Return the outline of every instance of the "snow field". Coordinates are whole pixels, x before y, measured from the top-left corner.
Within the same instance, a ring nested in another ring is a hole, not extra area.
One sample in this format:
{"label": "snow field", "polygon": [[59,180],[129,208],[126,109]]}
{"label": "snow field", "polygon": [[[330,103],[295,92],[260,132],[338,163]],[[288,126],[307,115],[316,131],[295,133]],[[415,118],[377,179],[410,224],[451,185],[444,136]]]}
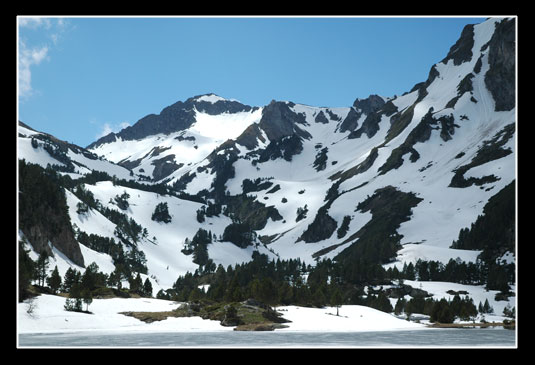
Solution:
{"label": "snow field", "polygon": [[232,330],[232,327],[224,327],[220,325],[219,321],[205,320],[199,317],[177,318],[170,318],[166,320],[153,322],[149,324],[132,317],[118,313],[130,311],[145,311],[149,312],[170,311],[177,308],[180,304],[176,302],[156,299],[142,298],[129,298],[95,299],[89,306],[89,311],[94,314],[65,311],[63,307],[65,303],[65,298],[60,296],[48,295],[43,294],[33,300],[35,308],[32,314],[27,313],[30,302],[18,303],[18,333],[53,333],[81,331],[190,331],[198,330],[209,331],[217,331]]}
{"label": "snow field", "polygon": [[[33,313],[29,314],[28,311],[31,301],[26,301],[17,305],[18,315],[17,319],[18,333],[54,333],[84,331],[128,331],[159,332],[174,331],[178,332],[199,331],[232,331],[234,327],[225,327],[220,325],[219,321],[204,320],[199,317],[175,318],[169,318],[165,320],[148,323],[118,313],[130,311],[146,311],[150,312],[169,311],[177,308],[181,303],[165,300],[142,298],[132,298],[94,299],[89,306],[89,310],[92,314],[65,311],[63,307],[65,303],[65,297],[43,294],[33,299]],[[339,308],[339,316],[336,316],[336,308],[332,307],[318,308],[311,308],[292,306],[284,306],[275,308],[286,318],[292,322],[286,323],[288,327],[276,331],[370,331],[420,329],[425,329],[423,325],[396,318],[395,316],[367,307],[355,305],[346,305]]]}

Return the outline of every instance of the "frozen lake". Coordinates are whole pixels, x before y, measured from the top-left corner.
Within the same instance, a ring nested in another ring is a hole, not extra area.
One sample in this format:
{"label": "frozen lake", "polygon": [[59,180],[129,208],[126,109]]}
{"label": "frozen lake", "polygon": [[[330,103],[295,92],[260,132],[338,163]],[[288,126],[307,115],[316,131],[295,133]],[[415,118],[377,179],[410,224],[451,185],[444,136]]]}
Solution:
{"label": "frozen lake", "polygon": [[308,347],[487,347],[516,347],[516,334],[515,330],[495,329],[474,329],[444,329],[355,332],[293,332],[285,331],[263,332],[242,332],[238,331],[212,332],[109,332],[94,331],[66,333],[19,334],[19,347],[239,347],[295,347],[299,348]]}

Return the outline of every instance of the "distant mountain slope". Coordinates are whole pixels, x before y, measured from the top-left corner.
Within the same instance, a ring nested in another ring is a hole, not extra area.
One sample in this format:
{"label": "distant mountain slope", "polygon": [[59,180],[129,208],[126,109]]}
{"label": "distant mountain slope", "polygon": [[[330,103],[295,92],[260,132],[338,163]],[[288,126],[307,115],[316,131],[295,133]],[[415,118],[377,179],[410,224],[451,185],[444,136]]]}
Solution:
{"label": "distant mountain slope", "polygon": [[49,164],[59,171],[71,174],[75,177],[88,174],[94,171],[104,172],[112,176],[122,179],[131,179],[130,170],[112,163],[102,158],[86,149],[61,140],[47,133],[36,131],[23,122],[19,121],[18,130],[17,151],[19,159],[24,159],[28,162],[40,165],[41,167],[46,168]]}
{"label": "distant mountain slope", "polygon": [[[102,138],[83,149],[66,143],[21,124],[19,128],[19,157],[42,166],[54,163],[60,172],[78,179],[94,169],[130,182],[105,181],[91,182],[80,180],[81,190],[66,190],[70,218],[79,231],[121,241],[126,252],[144,252],[147,272],[156,287],[169,288],[179,274],[205,268],[212,263],[225,266],[250,260],[255,251],[280,259],[298,258],[313,265],[319,260],[329,258],[347,267],[374,264],[400,268],[419,259],[447,263],[451,258],[474,263],[481,251],[451,248],[461,230],[471,226],[496,194],[515,182],[516,136],[515,19],[491,18],[480,24],[467,26],[444,59],[431,67],[427,79],[400,96],[371,95],[346,107],[317,107],[276,100],[262,107],[252,107],[212,94],[201,95],[173,104],[157,114],[148,115],[130,127]],[[121,224],[130,219],[142,228],[136,239],[125,239]],[[151,219],[158,203],[167,203],[171,221],[167,223]],[[210,239],[200,244],[191,242],[200,229],[209,232]],[[515,255],[508,240],[506,249],[496,249],[502,255]],[[78,203],[88,204],[88,209],[79,213]]]}

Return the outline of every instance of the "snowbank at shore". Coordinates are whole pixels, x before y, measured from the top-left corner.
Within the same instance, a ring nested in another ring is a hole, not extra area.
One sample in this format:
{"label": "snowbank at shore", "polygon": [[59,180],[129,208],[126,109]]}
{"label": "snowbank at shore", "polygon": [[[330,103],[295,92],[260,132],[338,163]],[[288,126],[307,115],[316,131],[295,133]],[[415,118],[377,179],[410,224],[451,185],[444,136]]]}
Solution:
{"label": "snowbank at shore", "polygon": [[[17,323],[19,333],[51,333],[89,331],[152,331],[156,332],[175,331],[179,332],[196,331],[231,331],[235,328],[221,326],[220,321],[204,320],[199,317],[176,318],[170,317],[165,320],[147,323],[119,313],[129,311],[145,311],[149,312],[170,311],[178,307],[180,303],[172,301],[147,298],[128,298],[94,299],[88,310],[93,314],[64,311],[65,298],[60,296],[48,295],[43,294],[33,299],[32,305],[29,300],[18,304]],[[339,308],[339,316],[336,316],[336,308],[332,307],[318,308],[311,308],[292,306],[286,306],[277,308],[290,323],[285,323],[289,327],[276,331],[365,331],[402,330],[427,328],[423,325],[396,318],[392,315],[367,307],[355,305],[346,305]],[[34,308],[28,313],[30,305]]]}

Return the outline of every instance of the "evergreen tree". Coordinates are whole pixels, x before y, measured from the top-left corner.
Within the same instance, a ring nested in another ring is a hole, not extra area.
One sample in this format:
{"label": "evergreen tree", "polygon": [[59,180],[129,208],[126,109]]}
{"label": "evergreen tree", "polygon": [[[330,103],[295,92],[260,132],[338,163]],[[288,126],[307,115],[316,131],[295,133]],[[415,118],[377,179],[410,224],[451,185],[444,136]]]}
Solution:
{"label": "evergreen tree", "polygon": [[150,278],[146,278],[144,283],[143,286],[143,295],[147,297],[152,297],[152,293],[153,289],[152,285],[149,279]]}
{"label": "evergreen tree", "polygon": [[49,260],[48,255],[45,250],[41,251],[41,252],[37,261],[36,268],[36,276],[38,281],[38,285],[40,286],[44,286],[46,277],[47,277],[47,271],[49,264]]}
{"label": "evergreen tree", "polygon": [[74,283],[71,287],[70,289],[69,296],[66,300],[65,306],[65,310],[81,312],[82,310],[82,292],[81,285],[78,283]]}
{"label": "evergreen tree", "polygon": [[279,287],[278,292],[278,302],[282,304],[283,305],[288,305],[292,303],[293,299],[293,292],[292,288],[287,281],[283,281]]}
{"label": "evergreen tree", "polygon": [[407,280],[415,280],[415,271],[414,266],[411,261],[405,268],[405,264],[403,270],[404,274],[404,278]]}
{"label": "evergreen tree", "polygon": [[450,304],[446,301],[443,297],[441,300],[435,303],[432,309],[430,316],[430,322],[449,323],[453,323],[455,316],[451,308],[450,309]]}
{"label": "evergreen tree", "polygon": [[57,264],[54,269],[49,278],[47,278],[47,285],[50,287],[54,294],[58,291],[61,286],[62,282],[61,276],[60,276],[58,271]]}
{"label": "evergreen tree", "polygon": [[397,301],[394,308],[394,313],[397,315],[401,314],[404,310],[407,301],[402,297],[397,300]]}
{"label": "evergreen tree", "polygon": [[73,285],[75,284],[79,284],[81,277],[81,276],[80,272],[73,268],[69,267],[66,272],[64,276],[63,285],[63,291],[66,292],[70,292]]}
{"label": "evergreen tree", "polygon": [[81,297],[83,301],[86,305],[86,312],[90,312],[88,311],[88,307],[92,302],[93,300],[91,290],[84,288],[81,292]]}
{"label": "evergreen tree", "polygon": [[127,210],[129,206],[129,204],[128,200],[130,197],[130,196],[125,190],[121,196],[117,195],[114,199],[117,206],[122,210]]}
{"label": "evergreen tree", "polygon": [[110,274],[108,278],[107,285],[110,287],[115,287],[119,289],[120,289],[122,276],[123,276],[119,268],[116,266],[115,270],[111,273]]}
{"label": "evergreen tree", "polygon": [[506,307],[505,307],[503,311],[503,315],[510,318],[515,318],[515,307],[511,308],[510,304],[508,303]]}
{"label": "evergreen tree", "polygon": [[138,272],[136,277],[134,278],[131,277],[129,280],[130,290],[130,292],[139,294],[141,292],[143,285],[143,283],[139,272]]}
{"label": "evergreen tree", "polygon": [[167,202],[163,202],[158,204],[157,204],[151,218],[154,221],[168,223],[170,223],[172,219],[170,215],[168,210],[168,206]]}
{"label": "evergreen tree", "polygon": [[18,265],[19,279],[18,283],[19,293],[19,301],[23,301],[29,297],[29,291],[28,289],[31,283],[35,276],[35,262],[30,258],[29,254],[30,250],[25,250],[24,245],[21,240],[19,242],[19,248]]}
{"label": "evergreen tree", "polygon": [[390,301],[383,291],[381,291],[378,295],[376,299],[372,302],[372,307],[381,311],[389,313],[393,311],[392,305],[391,305]]}
{"label": "evergreen tree", "polygon": [[81,286],[82,290],[87,288],[90,292],[95,289],[99,286],[105,286],[105,281],[103,284],[100,277],[98,272],[99,266],[94,262],[87,266],[85,271],[81,279]]}
{"label": "evergreen tree", "polygon": [[192,288],[188,296],[187,297],[187,301],[191,302],[195,302],[200,300],[203,298],[203,294],[201,290],[198,288]]}
{"label": "evergreen tree", "polygon": [[488,299],[485,299],[485,300],[482,310],[483,308],[483,312],[481,313],[487,313],[489,314],[494,313],[494,309],[490,306]]}
{"label": "evergreen tree", "polygon": [[340,289],[337,287],[335,287],[330,299],[330,303],[331,305],[336,307],[336,315],[339,316],[339,307],[341,306],[342,302],[342,297]]}
{"label": "evergreen tree", "polygon": [[327,301],[326,297],[324,293],[324,286],[318,286],[314,292],[313,293],[312,297],[313,305],[317,307],[323,307]]}

